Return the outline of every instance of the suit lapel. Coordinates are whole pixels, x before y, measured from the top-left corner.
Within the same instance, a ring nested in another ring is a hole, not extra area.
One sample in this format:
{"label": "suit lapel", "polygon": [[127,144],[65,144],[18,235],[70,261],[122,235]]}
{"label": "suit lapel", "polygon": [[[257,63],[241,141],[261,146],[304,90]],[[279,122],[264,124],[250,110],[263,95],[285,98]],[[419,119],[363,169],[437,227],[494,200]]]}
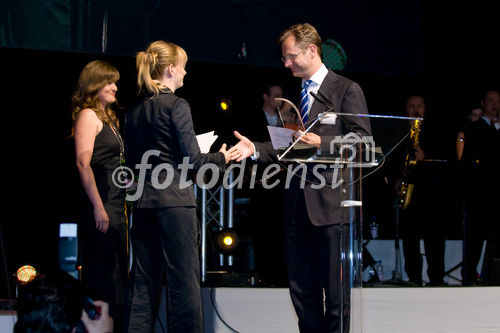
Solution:
{"label": "suit lapel", "polygon": [[[329,98],[329,101],[334,104],[335,109],[336,107],[334,99],[336,88],[337,88],[336,81],[338,81],[338,76],[333,71],[329,70],[327,75],[323,81],[320,87],[319,91]],[[320,101],[315,100],[310,111],[309,120],[312,120],[319,115],[318,114],[327,110],[327,107],[319,102]],[[312,96],[309,98],[313,98]]]}

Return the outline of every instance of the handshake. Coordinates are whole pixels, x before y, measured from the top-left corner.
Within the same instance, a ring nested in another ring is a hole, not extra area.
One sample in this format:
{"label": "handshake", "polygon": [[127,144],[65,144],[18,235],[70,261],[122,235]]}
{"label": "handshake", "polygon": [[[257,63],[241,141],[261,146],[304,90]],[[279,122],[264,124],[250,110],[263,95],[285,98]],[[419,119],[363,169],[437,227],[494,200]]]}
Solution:
{"label": "handshake", "polygon": [[[225,157],[226,163],[228,163],[231,161],[241,162],[242,160],[251,156],[255,153],[255,145],[246,137],[235,131],[234,133],[235,137],[240,141],[228,150],[226,150],[226,144],[223,144],[219,152],[223,153]],[[317,134],[311,133],[305,133],[300,130],[296,132],[295,137],[296,139],[300,138],[300,142],[315,146],[319,148],[321,144],[321,138]]]}

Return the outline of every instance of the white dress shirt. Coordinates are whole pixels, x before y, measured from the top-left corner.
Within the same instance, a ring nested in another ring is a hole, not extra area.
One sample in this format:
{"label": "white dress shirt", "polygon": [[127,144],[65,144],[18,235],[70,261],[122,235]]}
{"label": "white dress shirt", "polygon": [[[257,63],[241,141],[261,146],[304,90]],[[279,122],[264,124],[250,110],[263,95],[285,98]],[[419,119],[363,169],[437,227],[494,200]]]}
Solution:
{"label": "white dress shirt", "polygon": [[[312,91],[313,93],[317,94],[318,91],[323,81],[327,75],[328,74],[328,70],[324,64],[322,64],[322,65],[310,78],[311,82],[307,89],[307,94],[311,97],[308,97],[308,109],[310,113],[314,99],[309,93]],[[305,80],[303,78],[301,87],[303,87],[303,84]]]}

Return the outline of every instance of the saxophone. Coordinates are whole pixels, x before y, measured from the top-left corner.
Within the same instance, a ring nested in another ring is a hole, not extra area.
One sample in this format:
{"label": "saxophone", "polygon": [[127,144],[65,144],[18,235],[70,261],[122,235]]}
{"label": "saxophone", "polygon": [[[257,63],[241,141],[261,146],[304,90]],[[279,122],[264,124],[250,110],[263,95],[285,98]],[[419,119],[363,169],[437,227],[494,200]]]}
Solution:
{"label": "saxophone", "polygon": [[406,155],[403,174],[398,195],[398,207],[403,210],[409,207],[414,187],[414,184],[410,183],[408,176],[411,168],[416,165],[417,161],[413,158],[414,152],[419,146],[419,141],[420,129],[421,121],[417,119],[413,123],[410,132],[410,139],[413,145],[414,150],[409,150]]}

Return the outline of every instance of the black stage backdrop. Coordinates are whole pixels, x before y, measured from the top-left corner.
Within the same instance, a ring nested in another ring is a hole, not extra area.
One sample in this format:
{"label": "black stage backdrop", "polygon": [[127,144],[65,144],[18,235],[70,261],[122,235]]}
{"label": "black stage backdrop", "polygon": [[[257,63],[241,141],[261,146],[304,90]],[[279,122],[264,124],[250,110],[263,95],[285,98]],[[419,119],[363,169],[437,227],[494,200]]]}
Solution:
{"label": "black stage backdrop", "polygon": [[193,60],[228,63],[244,63],[262,66],[280,66],[278,50],[276,40],[281,30],[292,24],[306,21],[317,27],[323,39],[332,39],[340,43],[347,52],[349,70],[360,72],[416,74],[421,71],[420,32],[420,5],[418,0],[403,1],[391,0],[382,2],[360,1],[324,1],[314,0],[306,2],[298,0],[222,0],[218,1],[108,0],[27,0],[23,1],[5,0],[0,11],[0,46],[70,51],[99,52],[105,49],[107,53],[131,55],[143,48],[151,41],[165,39],[183,46]]}

